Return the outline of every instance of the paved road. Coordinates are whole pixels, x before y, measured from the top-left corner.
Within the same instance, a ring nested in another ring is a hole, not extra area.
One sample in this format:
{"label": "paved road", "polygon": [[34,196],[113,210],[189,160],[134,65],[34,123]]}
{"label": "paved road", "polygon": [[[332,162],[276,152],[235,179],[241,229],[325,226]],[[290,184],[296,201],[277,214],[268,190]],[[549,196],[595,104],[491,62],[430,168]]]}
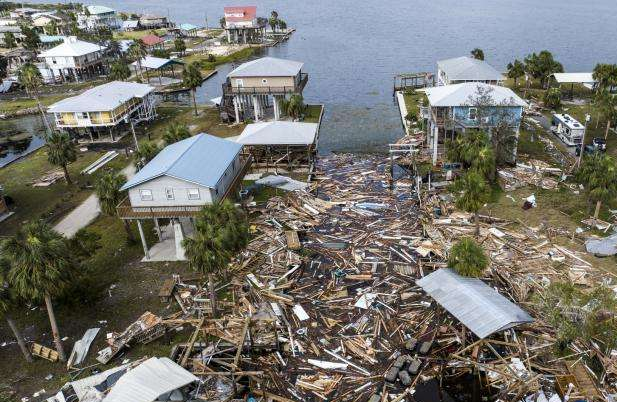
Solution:
{"label": "paved road", "polygon": [[[54,229],[65,236],[70,238],[79,230],[85,227],[98,217],[101,211],[97,196],[93,193],[82,203],[72,211],[57,224]],[[130,179],[135,173],[135,167],[131,164],[122,170],[122,173]]]}

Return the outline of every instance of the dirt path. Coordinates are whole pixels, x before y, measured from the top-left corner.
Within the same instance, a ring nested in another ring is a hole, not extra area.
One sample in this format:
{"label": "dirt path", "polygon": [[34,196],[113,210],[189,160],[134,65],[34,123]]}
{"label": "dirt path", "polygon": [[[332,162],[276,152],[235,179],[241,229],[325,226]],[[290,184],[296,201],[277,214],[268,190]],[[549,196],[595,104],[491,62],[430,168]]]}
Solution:
{"label": "dirt path", "polygon": [[[101,211],[97,196],[93,193],[82,203],[61,220],[54,228],[57,231],[67,237],[71,237],[79,230],[85,227],[98,217]],[[123,169],[121,172],[129,179],[135,174],[135,167],[131,164]]]}

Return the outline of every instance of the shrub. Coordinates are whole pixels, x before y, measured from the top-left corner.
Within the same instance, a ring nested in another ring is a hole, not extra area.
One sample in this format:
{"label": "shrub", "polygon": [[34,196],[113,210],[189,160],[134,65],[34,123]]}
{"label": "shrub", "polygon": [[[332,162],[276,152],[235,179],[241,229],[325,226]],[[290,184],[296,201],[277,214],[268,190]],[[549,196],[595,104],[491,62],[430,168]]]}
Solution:
{"label": "shrub", "polygon": [[448,262],[449,266],[455,270],[459,275],[467,277],[478,277],[482,275],[483,271],[487,268],[489,261],[483,250],[472,238],[464,237],[451,248]]}

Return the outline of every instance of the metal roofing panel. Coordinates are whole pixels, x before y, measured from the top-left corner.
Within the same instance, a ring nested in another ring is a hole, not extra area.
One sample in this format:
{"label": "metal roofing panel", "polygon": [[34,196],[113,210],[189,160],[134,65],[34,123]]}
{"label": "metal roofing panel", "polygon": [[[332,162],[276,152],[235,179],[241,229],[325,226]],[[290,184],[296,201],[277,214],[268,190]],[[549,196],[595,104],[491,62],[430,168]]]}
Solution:
{"label": "metal roofing panel", "polygon": [[482,81],[503,81],[504,79],[503,75],[493,67],[483,60],[479,60],[466,56],[444,60],[438,62],[438,68],[446,73],[449,80]]}
{"label": "metal roofing panel", "polygon": [[120,189],[125,190],[158,177],[165,175],[211,188],[214,188],[225,171],[241,151],[242,145],[229,140],[202,133],[170,145],[166,147]]}
{"label": "metal roofing panel", "polygon": [[228,77],[232,78],[251,77],[287,77],[296,76],[303,67],[304,63],[300,62],[276,58],[270,57],[265,57],[244,63],[229,73]]}
{"label": "metal roofing panel", "polygon": [[555,79],[558,83],[579,83],[583,84],[587,83],[589,84],[593,84],[597,82],[593,77],[593,73],[554,73],[553,75]]}
{"label": "metal roofing panel", "polygon": [[424,91],[428,98],[430,105],[434,107],[471,106],[472,98],[477,95],[479,87],[485,91],[489,91],[495,105],[514,106],[528,107],[527,103],[509,88],[477,82],[459,83],[458,84],[426,88]]}
{"label": "metal roofing panel", "polygon": [[285,121],[273,121],[269,122],[255,123],[247,125],[240,136],[236,141],[244,145],[309,145],[313,143],[317,132],[318,124],[314,123],[291,122]]}
{"label": "metal roofing panel", "polygon": [[151,402],[156,400],[161,395],[172,391],[199,380],[197,377],[174,362],[167,358],[159,358],[153,357],[123,375],[103,400],[103,402]]}
{"label": "metal roofing panel", "polygon": [[436,271],[415,282],[445,309],[480,338],[484,338],[494,333],[513,327],[522,323],[532,322],[534,318],[479,279],[462,277],[449,268],[445,268]]}
{"label": "metal roofing panel", "polygon": [[99,45],[79,40],[73,36],[66,37],[64,43],[41,53],[38,57],[71,57],[80,56],[96,52],[105,50],[106,48]]}
{"label": "metal roofing panel", "polygon": [[84,112],[107,111],[112,110],[131,99],[135,97],[142,98],[154,90],[151,86],[144,84],[120,81],[113,81],[90,89],[77,96],[67,98],[55,103],[48,108],[48,112],[52,113],[57,112]]}
{"label": "metal roofing panel", "polygon": [[[141,59],[141,67],[149,69],[157,69],[173,64],[177,64],[179,65],[184,64],[182,61],[155,57],[151,56],[147,56]],[[130,64],[133,66],[138,66],[138,62],[134,62]]]}

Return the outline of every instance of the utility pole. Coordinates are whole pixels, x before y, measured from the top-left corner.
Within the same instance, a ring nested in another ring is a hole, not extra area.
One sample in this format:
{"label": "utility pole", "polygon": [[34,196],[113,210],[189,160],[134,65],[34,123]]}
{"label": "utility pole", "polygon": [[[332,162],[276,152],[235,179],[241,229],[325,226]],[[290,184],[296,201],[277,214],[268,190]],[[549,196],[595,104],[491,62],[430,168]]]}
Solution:
{"label": "utility pole", "polygon": [[136,149],[137,151],[141,150],[139,148],[139,145],[137,139],[135,130],[134,125],[133,119],[130,119],[130,123],[133,137]]}
{"label": "utility pole", "polygon": [[585,115],[585,121],[584,128],[585,128],[582,139],[580,153],[579,151],[579,155],[576,166],[578,170],[579,167],[580,168],[582,157],[584,153],[585,149],[585,138],[588,124],[591,119],[591,115],[588,113],[586,114]]}

